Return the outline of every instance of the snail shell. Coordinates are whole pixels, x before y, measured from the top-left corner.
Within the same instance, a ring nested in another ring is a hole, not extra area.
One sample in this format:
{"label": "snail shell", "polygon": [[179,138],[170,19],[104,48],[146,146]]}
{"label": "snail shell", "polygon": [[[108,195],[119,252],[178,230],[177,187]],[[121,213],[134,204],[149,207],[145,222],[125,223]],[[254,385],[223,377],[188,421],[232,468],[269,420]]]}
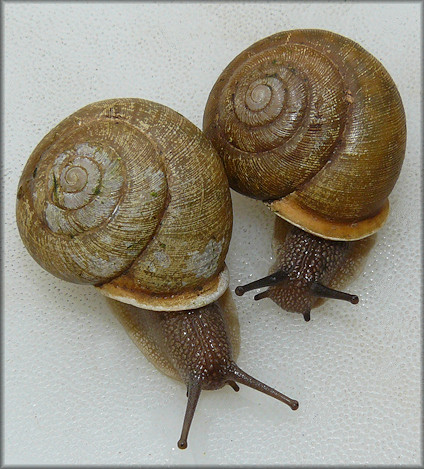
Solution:
{"label": "snail shell", "polygon": [[140,99],[112,99],[91,104],[74,113],[49,132],[36,148],[27,162],[19,183],[16,212],[19,231],[26,248],[42,267],[57,277],[76,283],[94,284],[106,296],[152,310],[180,310],[199,307],[210,303],[222,295],[228,285],[228,274],[224,263],[232,230],[232,209],[228,183],[220,160],[210,143],[194,125],[178,113],[163,105]]}
{"label": "snail shell", "polygon": [[227,66],[213,87],[205,109],[203,127],[222,159],[232,188],[243,194],[266,201],[271,210],[294,225],[321,237],[337,240],[352,240],[364,238],[377,231],[387,218],[389,208],[388,197],[399,175],[405,154],[406,136],[405,115],[400,96],[393,81],[381,63],[354,41],[334,33],[321,30],[294,30],[276,34],[255,43],[240,54]]}

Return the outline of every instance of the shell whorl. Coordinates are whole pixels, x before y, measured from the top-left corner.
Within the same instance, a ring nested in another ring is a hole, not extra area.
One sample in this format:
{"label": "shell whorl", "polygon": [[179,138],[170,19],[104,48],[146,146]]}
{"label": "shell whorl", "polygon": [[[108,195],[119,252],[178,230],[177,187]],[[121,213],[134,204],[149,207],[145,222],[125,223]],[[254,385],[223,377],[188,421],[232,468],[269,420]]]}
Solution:
{"label": "shell whorl", "polygon": [[209,299],[221,294],[228,280],[224,262],[231,235],[232,213],[228,184],[221,162],[209,142],[193,124],[176,112],[162,105],[141,99],[114,99],[88,105],[65,119],[42,140],[29,159],[20,180],[17,204],[17,220],[20,233],[25,245],[36,261],[52,274],[71,282],[94,284],[106,295],[146,307],[185,309],[205,294]]}
{"label": "shell whorl", "polygon": [[[270,202],[271,208],[284,218],[313,233],[336,239],[356,239],[371,234],[383,223],[388,211],[387,198],[397,179],[404,159],[406,137],[405,116],[400,96],[389,74],[375,58],[356,43],[342,36],[322,30],[296,30],[275,34],[254,44],[237,56],[225,69],[213,87],[206,105],[203,124],[205,133],[212,141],[224,163],[231,187],[246,195]],[[292,221],[293,207],[302,215]]]}

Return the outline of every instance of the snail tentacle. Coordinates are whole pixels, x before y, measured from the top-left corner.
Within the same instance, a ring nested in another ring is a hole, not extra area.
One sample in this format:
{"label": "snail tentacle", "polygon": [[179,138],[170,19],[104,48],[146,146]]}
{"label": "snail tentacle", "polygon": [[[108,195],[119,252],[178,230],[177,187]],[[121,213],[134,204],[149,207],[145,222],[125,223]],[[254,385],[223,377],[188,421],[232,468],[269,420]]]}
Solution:
{"label": "snail tentacle", "polygon": [[268,297],[269,295],[269,290],[266,290],[262,292],[257,294],[254,296],[254,300],[257,301]]}
{"label": "snail tentacle", "polygon": [[289,397],[249,375],[238,367],[235,363],[232,363],[228,371],[227,375],[227,379],[231,377],[237,382],[245,385],[251,388],[261,392],[278,400],[286,404],[293,410],[297,410],[299,406],[299,402]]}
{"label": "snail tentacle", "polygon": [[330,288],[317,282],[313,282],[310,287],[312,292],[315,296],[326,298],[336,299],[340,300],[347,301],[353,304],[358,304],[359,300],[358,296],[354,295],[344,292],[333,289]]}
{"label": "snail tentacle", "polygon": [[187,389],[187,393],[188,399],[182,430],[180,438],[177,444],[179,449],[183,449],[187,448],[187,441],[188,435],[194,415],[200,394],[202,389],[201,384],[201,380],[197,377],[193,377],[189,382]]}
{"label": "snail tentacle", "polygon": [[254,289],[261,288],[267,286],[277,285],[285,280],[289,276],[290,271],[279,270],[274,273],[252,282],[243,286],[239,286],[235,289],[235,293],[239,296],[241,296],[245,293]]}
{"label": "snail tentacle", "polygon": [[228,380],[227,383],[235,392],[237,392],[241,389],[239,387],[234,381]]}

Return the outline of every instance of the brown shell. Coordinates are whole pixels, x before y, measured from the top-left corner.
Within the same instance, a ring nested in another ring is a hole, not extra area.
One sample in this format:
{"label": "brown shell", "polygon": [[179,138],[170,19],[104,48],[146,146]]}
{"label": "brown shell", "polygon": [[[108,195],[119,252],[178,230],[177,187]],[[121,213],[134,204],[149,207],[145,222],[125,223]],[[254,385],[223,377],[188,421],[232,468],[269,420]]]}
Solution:
{"label": "brown shell", "polygon": [[228,284],[228,276],[224,263],[231,236],[232,212],[228,183],[221,162],[211,144],[191,122],[166,106],[140,99],[112,99],[91,104],[74,113],[59,124],[41,141],[27,162],[19,184],[16,212],[20,234],[29,252],[41,266],[57,277],[73,282],[97,285],[105,295],[152,309],[183,309],[211,302],[224,292]]}
{"label": "brown shell", "polygon": [[220,75],[210,94],[205,110],[203,127],[222,159],[232,188],[246,195],[266,201],[271,209],[283,218],[312,233],[331,239],[357,239],[370,235],[381,227],[388,214],[388,197],[399,175],[405,154],[406,136],[405,114],[399,93],[393,81],[381,63],[356,43],[345,37],[322,30],[294,30],[275,34],[254,44],[237,56]]}

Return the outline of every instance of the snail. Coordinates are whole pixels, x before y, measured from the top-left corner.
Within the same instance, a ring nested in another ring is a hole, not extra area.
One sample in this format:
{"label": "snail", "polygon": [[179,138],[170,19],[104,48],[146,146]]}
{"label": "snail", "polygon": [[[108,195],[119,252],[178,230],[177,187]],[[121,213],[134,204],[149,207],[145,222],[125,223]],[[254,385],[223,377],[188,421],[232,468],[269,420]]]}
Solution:
{"label": "snail", "polygon": [[223,71],[210,92],[204,112],[203,129],[222,158],[231,188],[242,194],[261,200],[276,214],[292,226],[281,240],[276,253],[277,265],[270,275],[235,289],[238,296],[257,288],[270,287],[255,296],[256,301],[267,297],[287,311],[301,313],[306,321],[310,321],[310,310],[323,298],[341,299],[356,304],[360,298],[334,288],[346,263],[355,263],[355,253],[367,251],[357,246],[380,229],[389,214],[388,197],[400,173],[405,154],[406,136],[405,114],[399,93],[392,79],[381,63],[358,44],[343,36],[323,30],[293,30],[275,34],[257,42],[239,54]]}
{"label": "snail", "polygon": [[296,409],[299,403],[244,373],[236,364],[239,337],[237,318],[224,300],[229,281],[225,260],[232,232],[232,206],[228,183],[221,161],[207,138],[189,120],[167,107],[144,99],[108,99],[88,105],[65,119],[46,135],[32,153],[22,173],[17,193],[16,216],[20,235],[27,250],[45,270],[66,281],[93,285],[114,304],[113,310],[136,344],[161,371],[184,382],[187,386],[188,404],[178,448],[186,448],[190,425],[201,389],[218,389],[228,384],[237,392],[239,382],[270,395]]}

